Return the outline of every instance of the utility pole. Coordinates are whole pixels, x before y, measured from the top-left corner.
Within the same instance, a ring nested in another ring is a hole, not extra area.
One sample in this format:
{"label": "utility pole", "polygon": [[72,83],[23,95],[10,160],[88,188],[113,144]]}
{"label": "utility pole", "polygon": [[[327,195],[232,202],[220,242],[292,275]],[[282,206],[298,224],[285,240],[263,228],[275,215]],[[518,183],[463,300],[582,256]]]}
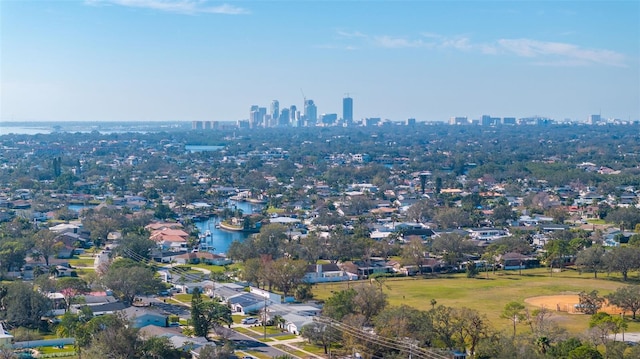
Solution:
{"label": "utility pole", "polygon": [[263,318],[263,326],[264,336],[265,342],[267,337],[266,330],[266,319],[267,301],[267,297],[266,295],[264,301]]}

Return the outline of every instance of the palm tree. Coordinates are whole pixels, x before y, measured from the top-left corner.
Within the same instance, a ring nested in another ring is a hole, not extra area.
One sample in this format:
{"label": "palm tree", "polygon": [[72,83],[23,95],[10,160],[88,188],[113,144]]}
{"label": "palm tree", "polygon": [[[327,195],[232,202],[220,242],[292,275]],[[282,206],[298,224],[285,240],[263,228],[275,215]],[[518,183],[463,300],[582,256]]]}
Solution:
{"label": "palm tree", "polygon": [[542,337],[537,338],[535,343],[539,351],[542,355],[545,355],[547,351],[551,344],[549,338],[545,336],[540,336]]}
{"label": "palm tree", "polygon": [[283,328],[285,323],[286,323],[285,319],[280,315],[275,315],[273,318],[274,326],[278,327],[279,328]]}

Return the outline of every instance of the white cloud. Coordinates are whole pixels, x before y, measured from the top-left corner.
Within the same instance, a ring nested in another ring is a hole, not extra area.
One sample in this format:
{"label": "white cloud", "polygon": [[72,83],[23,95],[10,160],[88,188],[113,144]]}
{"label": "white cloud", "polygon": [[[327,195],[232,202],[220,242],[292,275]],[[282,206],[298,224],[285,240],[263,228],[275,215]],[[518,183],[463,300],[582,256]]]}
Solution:
{"label": "white cloud", "polygon": [[386,36],[378,36],[374,37],[374,41],[377,46],[388,48],[413,48],[424,47],[426,44],[421,40],[409,40],[405,38],[394,37],[384,35]]}
{"label": "white cloud", "polygon": [[85,3],[92,5],[109,4],[129,7],[151,9],[166,12],[190,15],[202,13],[236,15],[250,13],[246,9],[228,4],[211,5],[208,0],[86,0]]}
{"label": "white cloud", "polygon": [[598,65],[626,67],[626,57],[622,54],[614,51],[603,49],[587,49],[574,44],[555,42],[547,42],[524,38],[518,39],[500,39],[488,42],[473,42],[470,37],[464,35],[448,36],[430,32],[421,33],[419,38],[413,38],[384,35],[372,36],[358,32],[337,31],[339,36],[360,43],[355,45],[365,45],[391,49],[408,48],[422,48],[436,50],[449,49],[471,53],[479,53],[487,55],[501,55],[510,54],[536,60],[531,63],[540,66],[573,66]]}
{"label": "white cloud", "polygon": [[503,49],[520,57],[539,58],[543,59],[537,64],[563,64],[567,65],[571,64],[578,65],[601,64],[603,65],[625,67],[625,56],[615,51],[600,49],[587,49],[573,44],[554,42],[547,42],[528,39],[501,39],[496,42]]}
{"label": "white cloud", "polygon": [[349,38],[364,38],[368,37],[368,36],[360,32],[356,31],[353,32],[338,30],[337,33],[340,37]]}

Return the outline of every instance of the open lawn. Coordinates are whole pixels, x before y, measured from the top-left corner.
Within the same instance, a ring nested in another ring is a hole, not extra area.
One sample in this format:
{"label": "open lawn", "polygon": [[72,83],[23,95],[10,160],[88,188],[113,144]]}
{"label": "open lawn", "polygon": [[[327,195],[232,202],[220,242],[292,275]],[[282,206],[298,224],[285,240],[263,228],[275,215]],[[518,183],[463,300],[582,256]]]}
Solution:
{"label": "open lawn", "polygon": [[[211,271],[213,273],[221,273],[225,272],[225,267],[223,266],[211,265],[203,263],[200,263],[196,264],[189,264],[182,266],[177,266],[174,268],[199,268]],[[195,270],[194,270],[187,272],[192,275],[198,276],[203,274],[202,272]]]}
{"label": "open lawn", "polygon": [[73,257],[69,259],[69,264],[73,266],[74,267],[93,267],[94,265],[95,258],[90,255],[81,255],[79,256],[73,256]]}
{"label": "open lawn", "polygon": [[298,357],[303,358],[307,356],[303,351],[294,349],[289,346],[282,344],[277,344],[273,346],[285,352],[290,353],[290,354]]}
{"label": "open lawn", "polygon": [[[390,306],[405,304],[425,311],[431,308],[430,299],[435,299],[438,305],[473,308],[486,315],[495,328],[500,330],[509,328],[508,320],[499,318],[507,302],[517,301],[532,309],[536,308],[525,303],[526,298],[549,295],[573,294],[585,291],[598,290],[600,295],[605,295],[626,284],[617,280],[603,279],[594,279],[592,274],[580,274],[576,271],[568,270],[551,275],[546,268],[524,270],[520,276],[517,271],[500,271],[495,274],[489,274],[489,279],[485,279],[485,273],[481,273],[477,278],[469,279],[463,274],[435,277],[390,278],[382,281],[382,290],[387,294]],[[587,328],[589,317],[585,315],[557,312],[555,318],[561,326],[574,333],[581,333]],[[335,283],[316,285],[313,290],[316,299],[325,299],[331,296],[333,292],[341,290],[351,286],[370,282]],[[640,331],[640,322],[629,323],[628,331]],[[633,278],[638,278],[634,273]]]}

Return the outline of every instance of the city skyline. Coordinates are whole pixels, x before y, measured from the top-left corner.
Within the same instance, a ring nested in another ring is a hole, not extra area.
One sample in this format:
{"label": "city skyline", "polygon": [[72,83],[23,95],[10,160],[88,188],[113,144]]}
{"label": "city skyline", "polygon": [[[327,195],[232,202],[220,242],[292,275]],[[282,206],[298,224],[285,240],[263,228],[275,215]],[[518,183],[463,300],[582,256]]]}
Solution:
{"label": "city skyline", "polygon": [[592,114],[632,121],[640,119],[640,3],[633,1],[599,2],[465,2],[461,1],[389,2],[233,2],[178,0],[91,0],[68,2],[0,2],[1,32],[1,121],[231,121],[248,119],[247,109],[255,103],[268,108],[278,98],[280,112],[293,105],[304,114],[306,99],[313,100],[318,114],[344,115],[342,98],[353,97],[353,120],[372,117],[394,120],[447,121],[453,116],[479,118],[484,114],[500,117],[542,116],[560,120],[587,121]]}

